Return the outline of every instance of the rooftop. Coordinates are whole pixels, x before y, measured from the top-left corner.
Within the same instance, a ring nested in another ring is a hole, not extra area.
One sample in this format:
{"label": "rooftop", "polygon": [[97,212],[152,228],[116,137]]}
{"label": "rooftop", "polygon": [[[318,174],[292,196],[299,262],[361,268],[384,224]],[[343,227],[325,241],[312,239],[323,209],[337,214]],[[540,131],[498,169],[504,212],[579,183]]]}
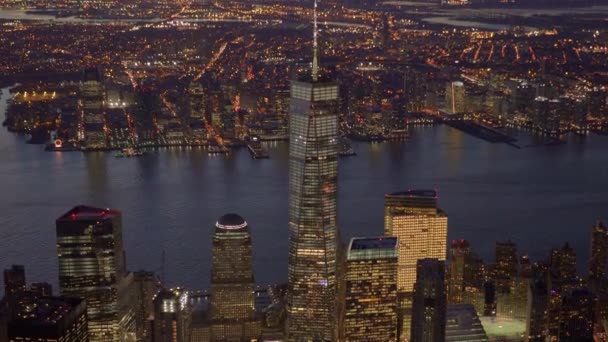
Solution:
{"label": "rooftop", "polygon": [[30,326],[37,325],[53,325],[65,318],[69,314],[77,307],[83,303],[83,300],[78,298],[62,297],[42,297],[38,298],[35,298],[27,310],[21,311],[17,317],[13,319],[13,323],[17,324],[18,322],[26,324]]}
{"label": "rooftop", "polygon": [[368,238],[353,238],[351,241],[350,250],[357,250],[380,249],[395,249],[397,245],[397,237],[370,237]]}
{"label": "rooftop", "polygon": [[57,219],[59,221],[65,221],[82,220],[86,221],[91,220],[95,220],[99,221],[112,219],[120,215],[119,211],[108,208],[98,208],[84,205],[80,205],[73,208],[69,211]]}
{"label": "rooftop", "polygon": [[438,198],[437,192],[436,190],[406,190],[408,191],[404,191],[392,193],[387,195],[388,196],[412,197]]}
{"label": "rooftop", "polygon": [[216,227],[222,229],[241,229],[247,227],[247,222],[240,215],[233,213],[229,213],[220,217],[216,223]]}
{"label": "rooftop", "polygon": [[399,240],[395,237],[386,237],[382,236],[380,237],[374,237],[352,238],[349,245],[347,256],[347,260],[373,260],[391,258],[396,258],[398,254],[397,246]]}

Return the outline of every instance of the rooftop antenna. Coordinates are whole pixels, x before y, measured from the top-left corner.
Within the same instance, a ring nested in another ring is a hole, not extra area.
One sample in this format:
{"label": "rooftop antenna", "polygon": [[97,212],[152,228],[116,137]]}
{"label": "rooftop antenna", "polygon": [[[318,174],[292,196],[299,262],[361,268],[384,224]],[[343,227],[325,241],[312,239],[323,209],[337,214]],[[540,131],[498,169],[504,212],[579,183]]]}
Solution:
{"label": "rooftop antenna", "polygon": [[313,50],[312,73],[312,80],[316,82],[318,79],[319,66],[318,61],[318,34],[317,11],[317,0],[314,0],[313,17]]}

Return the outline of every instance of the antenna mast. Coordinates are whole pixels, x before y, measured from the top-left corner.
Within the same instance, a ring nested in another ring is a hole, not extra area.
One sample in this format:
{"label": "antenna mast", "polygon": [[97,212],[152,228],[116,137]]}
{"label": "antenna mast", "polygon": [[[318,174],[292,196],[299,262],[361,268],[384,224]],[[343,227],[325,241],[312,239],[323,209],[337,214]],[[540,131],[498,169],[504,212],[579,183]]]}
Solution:
{"label": "antenna mast", "polygon": [[314,20],[313,25],[313,50],[312,73],[312,80],[316,82],[318,79],[319,66],[318,59],[318,34],[317,11],[317,0],[314,0],[313,16]]}

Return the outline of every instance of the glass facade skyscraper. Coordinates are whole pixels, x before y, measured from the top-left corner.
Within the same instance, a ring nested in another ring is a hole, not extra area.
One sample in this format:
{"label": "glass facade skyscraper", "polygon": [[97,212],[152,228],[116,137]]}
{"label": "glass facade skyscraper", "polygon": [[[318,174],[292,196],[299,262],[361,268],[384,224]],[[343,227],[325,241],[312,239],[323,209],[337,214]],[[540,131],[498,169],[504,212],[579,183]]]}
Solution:
{"label": "glass facade skyscraper", "polygon": [[427,258],[435,258],[442,261],[446,261],[447,251],[447,240],[448,218],[444,212],[437,207],[437,193],[433,190],[409,190],[385,195],[385,235],[399,237],[398,287],[400,320],[400,340],[405,341],[410,340],[412,297],[416,276],[417,260]]}
{"label": "glass facade skyscraper", "polygon": [[347,254],[347,262],[345,278],[346,295],[345,302],[344,327],[344,337],[346,341],[397,341],[397,275],[398,239],[393,237],[376,237],[374,238],[353,238],[350,243]]}
{"label": "glass facade skyscraper", "polygon": [[412,341],[421,342],[445,341],[446,318],[447,302],[445,280],[445,261],[440,261],[436,259],[422,259],[417,261],[417,271],[416,275],[417,279],[414,288],[412,318]]}
{"label": "glass facade skyscraper", "polygon": [[130,294],[130,285],[133,279],[126,271],[122,237],[122,226],[121,213],[115,210],[81,206],[77,206],[56,220],[57,246],[59,269],[59,282],[61,294],[65,296],[78,297],[86,299],[89,336],[89,341],[119,341],[134,333],[134,314],[129,302]]}
{"label": "glass facade skyscraper", "polygon": [[299,341],[320,340],[334,340],[336,336],[336,273],[337,235],[336,212],[337,177],[337,161],[338,91],[338,85],[324,78],[314,79],[310,77],[293,81],[291,85],[290,119],[289,199],[289,244],[287,305],[288,315],[287,331],[289,340]]}
{"label": "glass facade skyscraper", "polygon": [[240,216],[236,214],[226,214],[218,219],[215,226],[212,251],[213,255],[211,282],[211,295],[210,310],[212,325],[211,329],[212,341],[237,341],[250,340],[259,337],[261,326],[256,317],[255,311],[254,278],[252,267],[252,251],[250,231],[246,221]]}

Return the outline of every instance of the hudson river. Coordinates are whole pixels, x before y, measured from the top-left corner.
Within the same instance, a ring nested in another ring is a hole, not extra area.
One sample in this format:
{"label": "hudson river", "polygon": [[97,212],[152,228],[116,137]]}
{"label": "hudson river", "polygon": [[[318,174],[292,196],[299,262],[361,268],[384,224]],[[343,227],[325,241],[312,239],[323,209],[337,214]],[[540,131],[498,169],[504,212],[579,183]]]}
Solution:
{"label": "hudson river", "polygon": [[[288,151],[286,142],[271,146],[269,160],[252,160],[246,150],[237,150],[229,156],[208,156],[205,150],[185,148],[164,149],[139,158],[116,159],[112,153],[44,152],[41,146],[25,144],[26,137],[10,133],[3,127],[0,131],[0,267],[5,268],[14,263],[25,265],[28,281],[47,281],[57,285],[57,268],[55,238],[55,219],[74,205],[81,204],[115,208],[123,211],[123,233],[129,270],[161,270],[162,255],[165,250],[165,274],[168,283],[194,289],[206,288],[209,283],[211,260],[211,238],[216,218],[227,212],[238,212],[249,222],[253,237],[255,277],[258,283],[284,282],[287,274],[287,197]],[[444,126],[411,129],[408,142],[375,144],[353,143],[358,156],[339,159],[339,225],[344,240],[356,236],[380,235],[383,231],[383,197],[385,193],[412,188],[436,188],[439,192],[439,203],[449,216],[449,239],[463,238],[470,240],[475,250],[489,262],[493,261],[495,240],[513,239],[520,250],[536,259],[545,258],[551,249],[569,241],[578,253],[580,271],[585,270],[589,251],[590,229],[598,218],[608,219],[608,137],[593,135],[586,138],[574,137],[565,145],[515,148],[502,144],[492,144]],[[533,142],[529,136],[520,134],[522,147]],[[8,94],[5,89],[0,105],[1,119]]]}

